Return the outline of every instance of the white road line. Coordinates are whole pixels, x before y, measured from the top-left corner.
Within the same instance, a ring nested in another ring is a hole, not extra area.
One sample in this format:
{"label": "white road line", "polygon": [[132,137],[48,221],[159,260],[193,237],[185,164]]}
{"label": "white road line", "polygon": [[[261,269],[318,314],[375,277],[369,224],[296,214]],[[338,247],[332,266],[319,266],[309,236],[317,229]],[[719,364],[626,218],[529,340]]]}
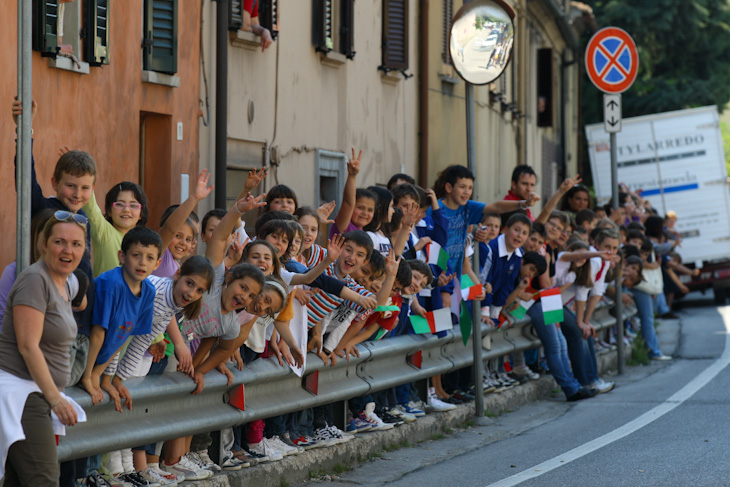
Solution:
{"label": "white road line", "polygon": [[621,427],[565,453],[500,481],[491,484],[487,487],[510,487],[540,476],[574,461],[627,436],[650,424],[684,403],[714,378],[725,368],[730,364],[730,312],[721,311],[724,325],[726,330],[724,351],[719,359],[709,366],[677,392],[659,405]]}

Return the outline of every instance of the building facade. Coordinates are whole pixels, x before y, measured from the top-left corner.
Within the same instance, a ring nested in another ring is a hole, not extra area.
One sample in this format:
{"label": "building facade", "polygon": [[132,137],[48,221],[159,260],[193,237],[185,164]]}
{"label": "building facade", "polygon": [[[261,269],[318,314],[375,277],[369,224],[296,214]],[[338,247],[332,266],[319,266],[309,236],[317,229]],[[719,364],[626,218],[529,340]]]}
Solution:
{"label": "building facade", "polygon": [[[117,182],[128,180],[142,184],[150,200],[150,227],[156,229],[160,214],[170,204],[179,202],[183,180],[194,179],[198,169],[199,51],[201,2],[170,0],[126,0],[122,2],[103,0],[56,2],[34,2],[33,49],[33,97],[39,105],[34,122],[34,152],[38,180],[46,195],[52,195],[51,178],[61,146],[84,150],[93,156],[99,168],[95,195],[102,203],[107,190]],[[0,255],[0,263],[4,265],[15,259],[14,236],[16,218],[14,177],[15,129],[10,113],[11,103],[17,92],[17,2],[6,2],[7,28],[0,31],[0,39],[7,48],[0,53],[0,61],[6,67],[0,75],[0,98],[6,111],[0,119],[0,132],[5,140],[0,146],[0,191],[8,196],[8,203],[0,216],[0,225],[8,231]]]}

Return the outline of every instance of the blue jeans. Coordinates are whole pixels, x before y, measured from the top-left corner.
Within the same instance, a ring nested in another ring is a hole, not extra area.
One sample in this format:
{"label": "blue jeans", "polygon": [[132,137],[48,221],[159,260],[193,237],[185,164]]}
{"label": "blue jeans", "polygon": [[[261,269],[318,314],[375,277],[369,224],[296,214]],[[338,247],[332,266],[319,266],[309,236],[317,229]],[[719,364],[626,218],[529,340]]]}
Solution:
{"label": "blue jeans", "polygon": [[631,293],[638,309],[638,313],[641,324],[641,333],[647,346],[650,356],[654,357],[662,355],[658,342],[654,326],[654,312],[653,299],[650,294],[634,289],[627,291]]}
{"label": "blue jeans", "polygon": [[659,293],[653,298],[653,302],[654,310],[657,315],[663,315],[671,312],[671,311],[667,304],[666,297],[664,293]]}
{"label": "blue jeans", "polygon": [[541,303],[536,303],[528,309],[527,313],[530,317],[537,335],[541,342],[544,349],[545,356],[550,372],[567,397],[569,397],[578,392],[581,388],[580,384],[572,374],[565,345],[564,347],[565,339],[554,325],[545,325],[543,316]]}
{"label": "blue jeans", "polygon": [[576,379],[584,386],[588,386],[594,383],[598,378],[598,370],[593,338],[583,339],[582,330],[578,327],[576,315],[568,308],[564,306],[564,320],[561,326],[561,330],[566,339],[568,350],[568,354]]}

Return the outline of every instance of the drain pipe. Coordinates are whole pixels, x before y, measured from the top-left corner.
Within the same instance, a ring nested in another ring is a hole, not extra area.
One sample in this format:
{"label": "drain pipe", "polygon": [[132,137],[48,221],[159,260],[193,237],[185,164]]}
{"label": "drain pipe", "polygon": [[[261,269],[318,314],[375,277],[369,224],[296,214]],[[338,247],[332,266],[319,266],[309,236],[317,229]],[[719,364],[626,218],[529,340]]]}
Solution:
{"label": "drain pipe", "polygon": [[215,133],[215,208],[227,208],[226,199],[227,146],[227,121],[228,87],[228,9],[229,5],[228,0],[217,0],[216,19],[216,96]]}
{"label": "drain pipe", "polygon": [[418,88],[419,111],[418,130],[418,182],[424,189],[428,187],[429,168],[428,147],[428,123],[429,113],[428,98],[429,54],[428,46],[429,32],[429,0],[420,0],[419,17],[419,36],[418,45],[419,53],[418,60],[419,64],[418,69],[418,75],[419,79]]}

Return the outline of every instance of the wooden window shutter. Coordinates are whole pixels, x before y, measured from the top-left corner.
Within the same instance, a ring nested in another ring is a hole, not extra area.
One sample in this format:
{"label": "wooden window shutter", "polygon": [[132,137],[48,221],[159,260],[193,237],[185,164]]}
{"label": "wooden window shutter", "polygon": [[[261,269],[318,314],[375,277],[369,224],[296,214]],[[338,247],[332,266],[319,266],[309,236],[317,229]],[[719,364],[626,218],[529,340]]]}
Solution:
{"label": "wooden window shutter", "polygon": [[313,41],[316,51],[326,53],[333,49],[333,39],[332,4],[332,0],[313,0],[313,17],[314,21],[313,30]]}
{"label": "wooden window shutter", "polygon": [[240,29],[243,25],[243,0],[229,0],[229,20],[228,29],[231,31],[236,31]]}
{"label": "wooden window shutter", "polygon": [[40,51],[42,56],[54,57],[59,50],[57,32],[58,34],[58,12],[59,8],[57,0],[36,0],[35,7],[33,10],[33,37],[32,41],[34,50]]}
{"label": "wooden window shutter", "polygon": [[279,10],[278,0],[260,0],[259,7],[259,21],[261,25],[269,30],[273,39],[277,38],[279,33],[278,22],[278,8]]}
{"label": "wooden window shutter", "polygon": [[404,71],[408,69],[408,0],[383,0],[383,21],[382,44],[382,64],[381,69],[387,72],[393,70]]}
{"label": "wooden window shutter", "polygon": [[178,0],[145,0],[143,55],[143,69],[170,74],[174,74],[177,70],[177,28]]}
{"label": "wooden window shutter", "polygon": [[88,0],[85,2],[86,14],[84,34],[85,59],[91,65],[98,66],[104,64],[109,64],[109,42],[110,38],[109,31],[109,4],[111,0]]}
{"label": "wooden window shutter", "polygon": [[453,18],[453,0],[443,0],[443,20],[442,43],[442,60],[444,64],[449,64],[451,63],[449,42],[451,25]]}
{"label": "wooden window shutter", "polygon": [[354,49],[354,0],[342,0],[341,8],[340,37],[340,52],[345,55],[349,59],[353,59],[356,53]]}

